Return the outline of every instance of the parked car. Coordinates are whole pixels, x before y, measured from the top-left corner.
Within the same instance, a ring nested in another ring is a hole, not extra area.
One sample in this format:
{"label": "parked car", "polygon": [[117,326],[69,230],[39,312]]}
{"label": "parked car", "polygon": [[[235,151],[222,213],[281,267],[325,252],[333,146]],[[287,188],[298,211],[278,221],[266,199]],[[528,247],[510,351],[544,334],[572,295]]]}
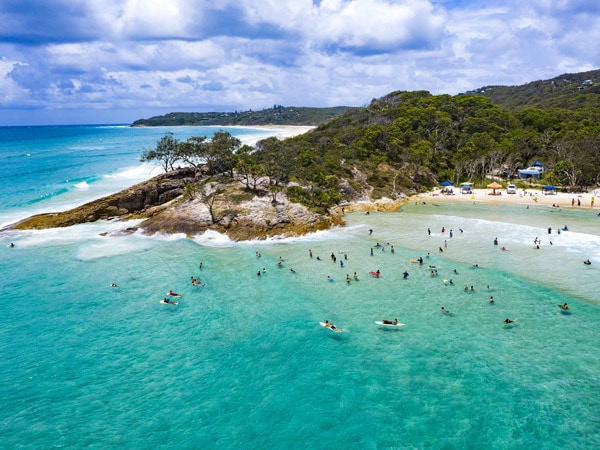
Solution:
{"label": "parked car", "polygon": [[509,184],[507,187],[506,192],[507,190],[507,194],[515,194],[517,193],[517,189],[515,185],[513,184]]}

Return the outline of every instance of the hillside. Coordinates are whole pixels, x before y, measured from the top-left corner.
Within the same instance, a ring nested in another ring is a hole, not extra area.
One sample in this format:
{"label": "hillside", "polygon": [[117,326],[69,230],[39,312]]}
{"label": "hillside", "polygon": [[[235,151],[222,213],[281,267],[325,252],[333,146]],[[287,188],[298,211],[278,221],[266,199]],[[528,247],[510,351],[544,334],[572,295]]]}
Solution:
{"label": "hillside", "polygon": [[487,86],[465,93],[472,95],[481,95],[489,98],[496,104],[506,109],[515,110],[527,108],[537,108],[545,110],[552,109],[561,109],[573,111],[590,108],[600,109],[600,69],[576,74],[564,74],[552,79],[535,81],[519,86]]}
{"label": "hillside", "polygon": [[160,116],[136,120],[132,125],[133,127],[170,126],[204,126],[215,125],[225,126],[280,125],[292,125],[315,126],[322,124],[338,116],[347,111],[349,107],[314,108],[306,107],[285,107],[277,105],[272,108],[257,111],[231,112],[196,112],[192,113],[180,112],[174,112]]}

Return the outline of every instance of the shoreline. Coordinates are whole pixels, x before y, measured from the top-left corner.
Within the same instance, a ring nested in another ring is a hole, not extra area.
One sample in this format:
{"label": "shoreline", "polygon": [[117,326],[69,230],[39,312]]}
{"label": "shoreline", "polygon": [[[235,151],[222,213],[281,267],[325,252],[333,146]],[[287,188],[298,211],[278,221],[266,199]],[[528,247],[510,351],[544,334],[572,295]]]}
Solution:
{"label": "shoreline", "polygon": [[596,209],[600,208],[597,197],[596,192],[571,194],[559,192],[559,193],[546,195],[539,189],[519,189],[516,194],[507,194],[504,189],[500,195],[491,195],[491,189],[478,188],[473,190],[473,194],[466,194],[456,193],[451,195],[441,194],[441,189],[436,189],[430,192],[414,195],[409,197],[410,200],[427,202],[472,202],[501,205],[542,205],[550,207],[554,205],[563,208]]}
{"label": "shoreline", "polygon": [[232,128],[254,130],[262,130],[266,133],[261,136],[254,136],[247,140],[242,139],[243,142],[248,145],[254,145],[259,141],[271,137],[275,137],[280,140],[290,138],[304,134],[316,128],[316,126],[299,126],[277,125],[267,126],[269,125],[255,125],[253,126],[238,125],[234,126],[229,126],[226,128]]}

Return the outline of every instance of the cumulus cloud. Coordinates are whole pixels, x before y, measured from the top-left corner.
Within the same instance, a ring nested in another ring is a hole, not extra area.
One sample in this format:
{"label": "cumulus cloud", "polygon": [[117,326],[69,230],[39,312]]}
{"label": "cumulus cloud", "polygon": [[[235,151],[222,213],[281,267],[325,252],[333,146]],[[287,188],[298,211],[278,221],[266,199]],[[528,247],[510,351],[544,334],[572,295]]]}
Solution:
{"label": "cumulus cloud", "polygon": [[211,2],[192,2],[185,0],[6,0],[0,3],[0,104],[7,117],[15,117],[11,109],[24,108],[32,118],[36,109],[127,109],[135,121],[138,109],[159,114],[173,110],[210,110],[260,108],[274,104],[323,106],[342,105],[362,105],[395,89],[422,90],[452,94],[491,84],[518,84],[537,79],[596,68],[600,62],[600,49],[593,44],[600,36],[600,4],[583,0],[499,0],[491,3],[475,0],[215,0]]}

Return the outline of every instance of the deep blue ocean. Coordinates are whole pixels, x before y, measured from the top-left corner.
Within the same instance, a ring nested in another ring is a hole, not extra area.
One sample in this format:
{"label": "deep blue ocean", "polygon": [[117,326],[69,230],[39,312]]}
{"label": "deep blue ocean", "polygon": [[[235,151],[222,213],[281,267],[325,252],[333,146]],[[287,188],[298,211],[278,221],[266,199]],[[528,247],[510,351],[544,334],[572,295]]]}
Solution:
{"label": "deep blue ocean", "polygon": [[[600,217],[593,210],[507,207],[471,203],[417,204],[410,202],[395,213],[347,213],[346,226],[302,237],[235,243],[212,231],[194,238],[118,233],[130,224],[110,221],[42,231],[0,231],[0,448],[172,448],[263,449],[268,448],[431,449],[597,449],[600,445]],[[122,126],[0,127],[0,223],[4,226],[34,213],[62,210],[121,189],[158,173],[160,169],[138,163],[140,154],[170,130],[180,139],[214,132],[215,128],[130,128]],[[264,130],[226,129],[249,143],[270,133]],[[170,289],[182,294],[177,306],[159,303]],[[318,325],[321,320],[332,321],[345,332],[335,333]],[[383,317],[406,324],[397,328],[376,326]],[[190,276],[199,278],[206,286],[191,286]],[[539,249],[532,248],[535,236],[543,239]],[[506,317],[518,320],[509,326],[502,323]],[[565,303],[571,307],[565,312],[557,305]],[[570,231],[556,233],[566,223]],[[379,279],[368,273],[380,269]]]}

